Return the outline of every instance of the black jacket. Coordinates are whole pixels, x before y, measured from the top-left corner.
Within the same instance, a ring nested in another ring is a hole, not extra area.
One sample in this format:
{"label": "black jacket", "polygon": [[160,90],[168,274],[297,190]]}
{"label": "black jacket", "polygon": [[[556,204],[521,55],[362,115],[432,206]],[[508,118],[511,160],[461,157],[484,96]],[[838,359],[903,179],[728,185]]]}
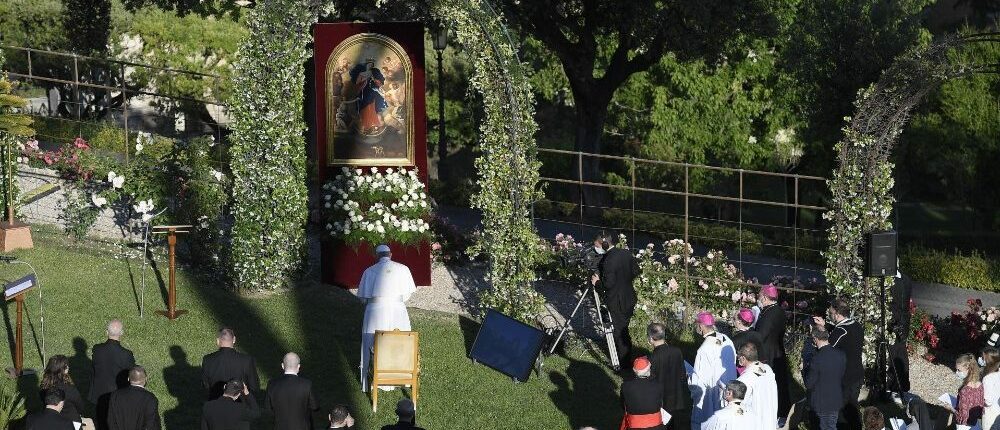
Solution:
{"label": "black jacket", "polygon": [[382,427],[381,430],[425,430],[420,427],[416,427],[415,424],[407,422],[397,422],[396,424],[388,425]]}
{"label": "black jacket", "polygon": [[88,400],[92,403],[96,403],[101,396],[121,388],[128,386],[127,375],[128,370],[136,364],[133,353],[115,340],[109,339],[105,343],[94,345],[92,354],[94,375],[89,391]]}
{"label": "black jacket", "polygon": [[238,401],[223,396],[205,403],[203,407],[203,413],[201,423],[201,430],[249,430],[251,422],[260,416],[260,410],[256,400],[251,393]]}
{"label": "black jacket", "polygon": [[75,430],[72,421],[62,416],[54,410],[45,407],[44,409],[36,413],[29,415],[26,420],[26,430]]}
{"label": "black jacket", "polygon": [[[654,413],[658,414],[663,406],[662,402],[663,394],[663,387],[659,382],[650,378],[636,378],[622,382],[621,395],[623,405],[626,412],[633,415],[641,415]],[[661,425],[647,429],[660,430],[666,427]]]}
{"label": "black jacket", "polygon": [[785,355],[783,340],[785,334],[786,322],[786,315],[784,309],[777,304],[773,304],[762,309],[754,328],[759,333],[761,340],[761,347],[759,351],[759,357],[761,361],[773,367],[778,359],[783,359]]}
{"label": "black jacket", "polygon": [[763,341],[760,333],[751,329],[744,331],[738,331],[734,330],[731,338],[737,353],[742,346],[748,343],[753,343],[757,348],[759,355],[762,348]]}
{"label": "black jacket", "polygon": [[[61,382],[56,384],[52,388],[61,389],[65,394],[64,406],[60,415],[72,421],[81,422],[81,414],[84,409],[84,405],[82,397],[76,386]],[[43,403],[46,390],[42,389],[40,393]]]}
{"label": "black jacket", "polygon": [[271,380],[268,385],[265,404],[267,410],[271,411],[275,418],[275,430],[312,430],[312,412],[319,408],[313,395],[311,381],[300,376],[289,374],[285,374]]}
{"label": "black jacket", "polygon": [[130,386],[115,391],[110,395],[108,417],[108,430],[157,430],[161,429],[158,411],[158,399],[143,387]]}
{"label": "black jacket", "polygon": [[606,290],[609,311],[621,314],[632,314],[637,301],[637,296],[633,284],[634,279],[639,275],[640,269],[636,260],[630,251],[616,247],[609,250],[604,256],[600,263],[600,280]]}
{"label": "black jacket", "polygon": [[221,397],[226,382],[232,379],[238,379],[248,386],[251,392],[258,392],[260,387],[255,361],[251,356],[239,352],[232,348],[221,348],[217,351],[206,355],[202,361],[202,373],[203,383],[209,392],[209,400]]}
{"label": "black jacket", "polygon": [[844,383],[859,383],[863,380],[864,374],[864,370],[862,362],[862,355],[864,340],[863,326],[851,318],[847,318],[835,326],[830,331],[830,345],[844,352],[846,356],[847,363],[846,372],[844,378]]}
{"label": "black jacket", "polygon": [[682,353],[679,348],[665,344],[656,347],[647,357],[651,363],[652,378],[660,383],[663,393],[663,408],[668,411],[678,411],[686,408],[686,399],[691,398],[687,382],[687,377]]}
{"label": "black jacket", "polygon": [[830,345],[826,345],[818,350],[814,355],[805,383],[809,396],[810,405],[815,412],[822,413],[838,412],[844,405],[843,382],[846,365],[846,358],[844,353]]}

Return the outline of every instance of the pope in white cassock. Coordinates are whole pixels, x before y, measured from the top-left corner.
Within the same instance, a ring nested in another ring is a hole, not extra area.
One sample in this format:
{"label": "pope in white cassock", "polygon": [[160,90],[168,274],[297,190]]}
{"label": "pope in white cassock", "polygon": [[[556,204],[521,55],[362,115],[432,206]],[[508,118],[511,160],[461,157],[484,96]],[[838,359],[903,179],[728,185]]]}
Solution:
{"label": "pope in white cassock", "polygon": [[737,380],[727,384],[724,395],[727,405],[723,408],[715,412],[706,422],[701,425],[700,430],[745,430],[753,427],[748,427],[748,413],[742,405],[743,398],[746,393],[747,387],[741,382]]}
{"label": "pope in white cassock", "polygon": [[745,367],[738,380],[746,385],[746,393],[743,398],[742,407],[751,419],[746,421],[745,430],[770,430],[777,427],[778,400],[777,385],[774,373],[770,366],[759,361],[757,347],[752,343],[746,343],[738,352],[738,365]]}
{"label": "pope in white cassock", "polygon": [[390,248],[386,245],[380,245],[375,249],[378,260],[375,264],[365,270],[360,281],[357,296],[367,304],[362,325],[361,373],[361,382],[362,390],[367,392],[367,378],[375,332],[379,330],[393,330],[410,331],[411,327],[405,303],[416,290],[415,283],[408,266],[392,261]]}
{"label": "pope in white cassock", "polygon": [[735,348],[729,337],[716,331],[715,320],[711,313],[701,312],[696,316],[696,331],[705,339],[697,351],[696,360],[692,371],[687,378],[693,402],[691,426],[693,430],[699,430],[704,423],[718,410],[722,408],[722,398],[725,384],[737,378]]}

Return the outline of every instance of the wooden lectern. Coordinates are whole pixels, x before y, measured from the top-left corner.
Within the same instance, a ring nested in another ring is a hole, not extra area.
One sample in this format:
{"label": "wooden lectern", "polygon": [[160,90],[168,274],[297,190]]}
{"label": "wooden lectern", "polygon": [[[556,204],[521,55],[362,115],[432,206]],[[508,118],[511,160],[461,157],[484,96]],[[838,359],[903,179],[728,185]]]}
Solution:
{"label": "wooden lectern", "polygon": [[14,355],[14,366],[7,369],[8,374],[13,377],[17,377],[26,374],[34,373],[31,371],[25,371],[23,364],[23,312],[26,293],[36,285],[36,278],[34,274],[31,274],[8,284],[5,288],[5,298],[7,301],[14,300],[16,303],[16,315]]}
{"label": "wooden lectern", "polygon": [[189,233],[189,228],[194,227],[191,225],[175,225],[173,226],[152,226],[152,234],[167,234],[169,253],[169,271],[168,302],[167,310],[163,311],[157,311],[157,313],[166,317],[170,320],[174,320],[188,311],[176,309],[176,289],[175,264],[177,233]]}

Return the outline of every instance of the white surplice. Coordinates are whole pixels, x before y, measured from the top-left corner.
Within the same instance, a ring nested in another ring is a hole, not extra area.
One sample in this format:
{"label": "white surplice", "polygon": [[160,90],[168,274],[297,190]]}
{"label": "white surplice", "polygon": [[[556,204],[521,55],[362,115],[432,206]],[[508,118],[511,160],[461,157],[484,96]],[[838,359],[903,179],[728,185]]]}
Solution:
{"label": "white surplice", "polygon": [[777,413],[778,407],[777,386],[774,372],[768,364],[756,362],[748,365],[738,380],[742,382],[748,387],[742,405],[746,413],[751,417],[753,421],[748,420],[745,430],[771,430],[777,427]]}
{"label": "white surplice", "polygon": [[702,424],[698,430],[748,430],[748,414],[744,408],[738,403],[732,402],[725,407],[715,412],[707,421]]}
{"label": "white surplice", "polygon": [[702,424],[709,420],[716,411],[722,408],[722,397],[725,385],[738,377],[735,364],[736,358],[735,348],[729,337],[721,333],[713,332],[704,336],[704,341],[698,350],[692,372],[688,378],[688,382],[692,397],[693,403],[691,426],[693,430],[699,430]]}
{"label": "white surplice", "polygon": [[411,327],[405,303],[416,290],[415,283],[408,267],[393,261],[388,257],[382,257],[378,262],[365,270],[359,284],[358,296],[367,303],[362,326],[361,373],[361,385],[363,390],[367,391],[368,366],[374,341],[374,335],[377,330],[393,330],[410,331]]}

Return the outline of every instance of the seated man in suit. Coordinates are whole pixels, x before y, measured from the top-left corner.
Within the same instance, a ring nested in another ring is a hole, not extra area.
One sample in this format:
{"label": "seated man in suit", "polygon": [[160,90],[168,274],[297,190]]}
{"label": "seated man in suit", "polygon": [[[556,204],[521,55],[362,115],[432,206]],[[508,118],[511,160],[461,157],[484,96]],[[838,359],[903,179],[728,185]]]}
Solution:
{"label": "seated man in suit", "polygon": [[106,327],[107,341],[100,344],[94,345],[92,354],[93,364],[93,378],[89,391],[88,400],[97,406],[96,411],[96,425],[102,429],[107,427],[108,396],[117,389],[128,386],[127,376],[128,370],[135,366],[135,360],[133,352],[122,346],[120,342],[125,331],[122,322],[116,319],[109,322]]}
{"label": "seated man in suit", "polygon": [[[203,407],[203,413],[201,425],[201,430],[249,430],[251,422],[260,416],[260,411],[256,400],[247,386],[240,381],[235,379],[227,382],[224,387],[223,394],[220,398],[206,402]],[[238,402],[242,394],[243,400]]]}
{"label": "seated man in suit", "polygon": [[158,412],[158,400],[154,395],[145,389],[147,381],[147,374],[142,366],[134,366],[128,373],[129,386],[120,389],[110,394],[108,416],[108,429],[113,430],[160,430],[160,418]]}
{"label": "seated man in suit", "polygon": [[38,412],[28,416],[26,422],[26,430],[73,430],[74,426],[71,420],[60,415],[64,405],[65,397],[63,390],[56,388],[51,388],[44,391],[44,398],[45,408]]}
{"label": "seated man in suit", "polygon": [[317,403],[313,395],[311,381],[298,375],[300,368],[300,358],[295,352],[289,352],[284,357],[282,364],[284,374],[270,381],[267,388],[266,401],[266,408],[274,414],[275,430],[312,430],[312,412],[318,409]]}
{"label": "seated man in suit", "polygon": [[417,430],[425,430],[415,425],[415,406],[411,400],[404,398],[397,403],[396,412],[398,419],[397,424],[383,426],[381,430],[400,430],[404,429]]}
{"label": "seated man in suit", "polygon": [[202,364],[203,384],[208,390],[208,400],[220,398],[224,387],[227,382],[235,379],[243,382],[251,392],[259,392],[259,381],[255,361],[251,356],[239,352],[234,349],[236,338],[232,329],[222,328],[217,335],[216,343],[219,349],[215,352],[206,355],[203,359]]}
{"label": "seated man in suit", "polygon": [[346,406],[338,403],[331,411],[329,415],[330,425],[330,429],[347,429],[349,430],[354,429],[354,420]]}

